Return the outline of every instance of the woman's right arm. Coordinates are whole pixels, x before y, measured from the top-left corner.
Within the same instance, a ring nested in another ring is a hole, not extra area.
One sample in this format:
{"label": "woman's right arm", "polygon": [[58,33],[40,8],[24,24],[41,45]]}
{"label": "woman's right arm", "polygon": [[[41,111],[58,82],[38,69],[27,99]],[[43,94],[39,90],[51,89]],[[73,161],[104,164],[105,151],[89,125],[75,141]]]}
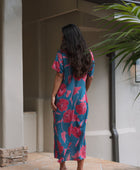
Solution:
{"label": "woman's right arm", "polygon": [[94,56],[91,50],[90,49],[90,53],[92,58],[92,63],[89,71],[87,75],[86,84],[86,90],[87,92],[89,88],[93,79],[94,70],[95,66],[95,63]]}
{"label": "woman's right arm", "polygon": [[93,77],[89,77],[89,75],[86,80],[86,90],[87,92],[89,88],[93,79]]}
{"label": "woman's right arm", "polygon": [[60,86],[62,82],[63,78],[63,70],[64,72],[63,67],[63,59],[62,55],[60,51],[58,51],[56,55],[56,57],[52,65],[52,69],[56,70],[57,71],[56,74],[54,82],[53,89],[51,97],[51,105],[53,110],[55,111],[57,108],[55,104],[55,97]]}
{"label": "woman's right arm", "polygon": [[62,82],[63,78],[63,74],[58,72],[57,71],[54,82],[53,89],[51,97],[51,105],[53,110],[56,111],[57,108],[55,104],[55,98],[58,90]]}

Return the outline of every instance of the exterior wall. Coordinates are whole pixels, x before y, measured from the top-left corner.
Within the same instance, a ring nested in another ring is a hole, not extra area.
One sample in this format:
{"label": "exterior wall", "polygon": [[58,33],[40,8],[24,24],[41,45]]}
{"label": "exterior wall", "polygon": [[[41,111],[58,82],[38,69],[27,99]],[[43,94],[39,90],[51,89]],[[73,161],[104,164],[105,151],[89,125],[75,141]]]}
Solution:
{"label": "exterior wall", "polygon": [[1,3],[3,2],[2,7],[2,13],[1,28],[0,35],[2,31],[2,35],[0,38],[0,50],[1,52],[0,56],[1,58],[0,62],[2,67],[0,67],[1,71],[0,70],[1,76],[0,74],[1,79],[0,84],[1,82],[0,91],[0,102],[2,106],[2,108],[0,105],[1,112],[0,110],[0,114],[2,114],[2,127],[1,129],[3,134],[2,136],[2,140],[1,144],[3,148],[12,148],[19,147],[23,146],[24,142],[23,119],[23,87],[22,56],[22,4],[20,0],[4,0],[4,1],[0,2]]}
{"label": "exterior wall", "polygon": [[25,146],[28,146],[28,153],[35,152],[36,152],[37,148],[37,144],[38,140],[36,140],[37,138],[37,120],[36,116],[37,116],[36,112],[24,112],[24,142]]}
{"label": "exterior wall", "polygon": [[[36,151],[43,151],[44,144],[43,143],[43,118],[43,106],[44,100],[40,95],[41,86],[42,82],[42,73],[40,59],[40,24],[37,22],[28,22],[24,19],[23,34],[23,64],[24,90],[24,112],[36,112],[36,120],[37,118],[36,126],[37,132]],[[24,9],[25,5],[24,3],[23,5],[23,10],[27,11]],[[28,138],[26,134],[26,140]],[[29,142],[33,142],[34,144],[34,141]],[[33,121],[32,119],[31,122]]]}
{"label": "exterior wall", "polygon": [[24,83],[23,81],[24,87],[24,111],[36,111],[36,100],[39,96],[39,52],[38,41],[39,43],[38,34],[38,23],[31,23],[27,24],[24,24],[23,31],[23,53],[24,57],[23,58],[23,64],[24,70],[23,68],[23,73]]}
{"label": "exterior wall", "polygon": [[[135,66],[132,67],[130,71],[127,72],[127,69],[123,74],[122,71],[125,60],[124,61],[116,70],[116,103],[117,127],[119,134],[119,142],[120,162],[122,163],[126,163],[128,164],[140,166],[140,144],[139,146],[140,140],[140,130],[139,132],[140,126],[140,100],[140,96],[134,103],[134,100],[138,93],[140,88],[140,83],[135,83]],[[120,58],[119,57],[116,61],[116,65],[117,64]]]}
{"label": "exterior wall", "polygon": [[[94,53],[96,62],[96,66],[95,71],[93,82],[88,92],[89,106],[89,114],[88,118],[86,134],[87,142],[87,155],[108,160],[112,160],[112,142],[110,138],[109,138],[111,134],[109,130],[109,80],[109,74],[108,69],[109,67],[108,60],[105,56],[103,57],[98,57],[98,54]],[[98,39],[99,35],[100,34],[95,34],[97,35],[93,35],[94,39]]]}

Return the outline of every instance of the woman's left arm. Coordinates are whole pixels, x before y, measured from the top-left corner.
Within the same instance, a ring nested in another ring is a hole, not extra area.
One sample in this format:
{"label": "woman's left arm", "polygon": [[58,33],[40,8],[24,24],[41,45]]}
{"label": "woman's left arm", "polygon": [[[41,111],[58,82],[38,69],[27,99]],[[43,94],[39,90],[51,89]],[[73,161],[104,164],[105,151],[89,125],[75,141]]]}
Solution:
{"label": "woman's left arm", "polygon": [[56,111],[57,107],[55,104],[55,97],[60,86],[62,82],[63,78],[63,73],[61,73],[57,72],[55,78],[54,82],[53,89],[51,97],[51,105],[53,110]]}

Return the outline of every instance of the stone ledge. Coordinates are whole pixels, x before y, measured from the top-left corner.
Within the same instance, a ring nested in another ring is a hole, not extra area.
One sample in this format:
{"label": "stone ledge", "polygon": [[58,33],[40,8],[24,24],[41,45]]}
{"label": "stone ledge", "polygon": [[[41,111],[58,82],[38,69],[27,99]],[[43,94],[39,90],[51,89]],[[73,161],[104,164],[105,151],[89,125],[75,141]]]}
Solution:
{"label": "stone ledge", "polygon": [[25,163],[26,160],[27,162],[28,156],[28,148],[27,146],[23,146],[21,147],[9,149],[5,148],[0,148],[0,167],[8,166],[11,165],[15,165],[19,163]]}

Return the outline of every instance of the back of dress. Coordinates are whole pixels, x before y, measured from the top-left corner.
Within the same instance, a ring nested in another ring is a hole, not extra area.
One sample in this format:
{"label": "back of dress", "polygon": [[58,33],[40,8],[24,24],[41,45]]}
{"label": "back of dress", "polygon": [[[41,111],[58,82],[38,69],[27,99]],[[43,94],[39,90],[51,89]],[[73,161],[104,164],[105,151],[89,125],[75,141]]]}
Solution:
{"label": "back of dress", "polygon": [[[59,50],[56,55],[55,61],[53,63],[52,68],[58,72],[63,74],[63,79],[56,96],[56,102],[57,110],[53,111],[54,117],[54,124],[55,144],[53,145],[58,145],[54,147],[55,153],[55,158],[59,158],[59,162],[66,160],[71,160],[81,158],[85,158],[86,156],[86,147],[85,134],[85,130],[88,114],[88,102],[86,90],[86,82],[87,76],[92,77],[93,77],[95,64],[94,57],[92,51],[90,50],[91,55],[92,59],[92,64],[90,69],[88,73],[82,78],[77,78],[72,74],[72,70],[66,53]],[[65,151],[60,154],[60,149],[62,149]]]}

